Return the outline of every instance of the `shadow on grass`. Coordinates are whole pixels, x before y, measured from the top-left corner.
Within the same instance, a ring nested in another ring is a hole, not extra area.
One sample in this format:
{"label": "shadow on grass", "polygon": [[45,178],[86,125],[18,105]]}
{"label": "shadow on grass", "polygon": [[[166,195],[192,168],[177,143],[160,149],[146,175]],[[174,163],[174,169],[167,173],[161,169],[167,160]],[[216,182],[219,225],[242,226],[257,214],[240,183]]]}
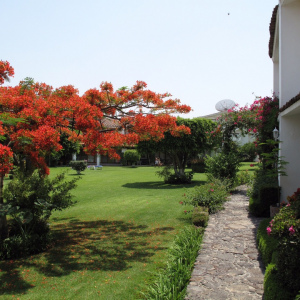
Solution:
{"label": "shadow on grass", "polygon": [[[0,295],[4,295],[20,293],[26,293],[32,286],[33,278],[26,277],[31,273],[38,273],[38,276],[53,277],[65,276],[74,272],[81,271],[123,271],[131,268],[131,263],[136,262],[141,262],[145,263],[149,262],[149,258],[159,251],[166,248],[157,246],[157,238],[175,229],[172,227],[159,227],[151,229],[144,225],[137,225],[131,222],[102,220],[94,221],[81,221],[74,219],[67,223],[55,225],[53,229],[54,243],[53,247],[46,252],[38,255],[16,260],[2,261],[0,265],[1,284],[0,291]],[[42,283],[37,281],[37,285]]]}
{"label": "shadow on grass", "polygon": [[167,184],[162,181],[143,182],[127,183],[123,185],[122,186],[122,187],[138,189],[175,189],[188,188],[192,188],[199,185],[206,183],[206,181],[195,180],[190,184]]}

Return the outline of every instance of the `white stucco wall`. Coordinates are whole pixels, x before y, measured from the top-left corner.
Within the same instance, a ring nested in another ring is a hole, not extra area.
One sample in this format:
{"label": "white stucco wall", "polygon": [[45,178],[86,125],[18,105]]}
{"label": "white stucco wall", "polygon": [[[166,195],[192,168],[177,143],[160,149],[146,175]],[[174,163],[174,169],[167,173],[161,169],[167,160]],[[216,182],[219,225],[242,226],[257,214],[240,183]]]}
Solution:
{"label": "white stucco wall", "polygon": [[279,7],[279,81],[279,91],[280,107],[283,105],[300,92],[300,61],[299,57],[300,51],[300,1],[284,2],[283,0],[283,5]]}
{"label": "white stucco wall", "polygon": [[[300,4],[300,0],[280,0],[278,12],[278,28],[277,35],[278,43],[275,47],[277,47],[278,61],[275,56],[273,59],[274,67],[274,91],[276,95],[278,93],[281,107],[300,92]],[[286,110],[279,115],[279,121],[280,125],[279,129],[281,144],[280,156],[289,163],[285,170],[288,176],[280,176],[279,181],[282,190],[281,197],[281,201],[285,201],[287,196],[290,195],[300,187],[300,113],[299,104],[295,105]]]}
{"label": "white stucco wall", "polygon": [[281,150],[280,156],[283,156],[283,159],[289,163],[286,166],[285,170],[288,176],[280,176],[280,185],[282,190],[281,195],[281,200],[285,201],[287,196],[292,195],[300,186],[300,147],[299,149],[300,141],[300,115],[294,114],[296,115],[287,115],[280,118],[280,140],[283,140],[280,146]]}

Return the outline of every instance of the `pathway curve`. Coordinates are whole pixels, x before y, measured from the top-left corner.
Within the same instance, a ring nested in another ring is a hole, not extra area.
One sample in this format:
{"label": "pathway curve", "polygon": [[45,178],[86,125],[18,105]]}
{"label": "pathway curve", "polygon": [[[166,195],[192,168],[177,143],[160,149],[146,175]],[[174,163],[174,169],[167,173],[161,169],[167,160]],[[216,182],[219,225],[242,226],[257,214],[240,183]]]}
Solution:
{"label": "pathway curve", "polygon": [[240,300],[254,300],[263,298],[263,276],[264,271],[256,245],[256,230],[259,224],[262,219],[251,216],[248,212],[248,198],[246,195],[246,186],[240,186],[233,194],[230,201],[225,203],[225,209],[216,214],[210,215],[209,223],[205,231],[202,247],[196,260],[190,283],[188,286],[186,300],[217,300],[221,299]]}

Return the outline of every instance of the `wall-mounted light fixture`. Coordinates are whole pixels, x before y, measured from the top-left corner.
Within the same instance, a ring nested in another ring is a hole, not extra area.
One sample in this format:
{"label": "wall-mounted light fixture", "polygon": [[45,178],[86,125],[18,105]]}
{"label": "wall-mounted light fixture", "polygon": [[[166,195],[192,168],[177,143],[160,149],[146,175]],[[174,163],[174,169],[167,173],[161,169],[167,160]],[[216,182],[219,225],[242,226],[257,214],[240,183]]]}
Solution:
{"label": "wall-mounted light fixture", "polygon": [[273,131],[273,137],[276,142],[279,138],[279,131],[275,126],[275,129]]}

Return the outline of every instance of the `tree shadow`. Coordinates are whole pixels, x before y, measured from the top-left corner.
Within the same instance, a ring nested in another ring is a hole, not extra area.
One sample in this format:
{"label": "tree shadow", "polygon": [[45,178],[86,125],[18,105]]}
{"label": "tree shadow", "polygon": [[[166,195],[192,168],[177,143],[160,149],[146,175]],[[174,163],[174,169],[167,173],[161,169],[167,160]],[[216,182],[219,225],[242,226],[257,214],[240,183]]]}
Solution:
{"label": "tree shadow", "polygon": [[25,269],[30,268],[41,275],[49,277],[61,277],[77,271],[123,271],[131,268],[132,262],[140,262],[147,263],[152,256],[165,248],[157,246],[154,242],[158,236],[164,235],[168,232],[173,231],[174,227],[159,227],[151,229],[144,225],[138,225],[131,222],[102,220],[94,221],[83,221],[71,219],[68,223],[53,225],[53,232],[54,242],[53,247],[46,252],[41,254],[21,259],[1,262],[0,269],[1,280],[0,295],[20,293],[25,293],[34,286],[26,278],[20,266]]}
{"label": "tree shadow", "polygon": [[175,189],[188,188],[192,188],[200,185],[206,183],[206,181],[195,180],[190,184],[167,184],[161,181],[143,182],[125,183],[127,184],[122,185],[122,187],[138,189]]}

